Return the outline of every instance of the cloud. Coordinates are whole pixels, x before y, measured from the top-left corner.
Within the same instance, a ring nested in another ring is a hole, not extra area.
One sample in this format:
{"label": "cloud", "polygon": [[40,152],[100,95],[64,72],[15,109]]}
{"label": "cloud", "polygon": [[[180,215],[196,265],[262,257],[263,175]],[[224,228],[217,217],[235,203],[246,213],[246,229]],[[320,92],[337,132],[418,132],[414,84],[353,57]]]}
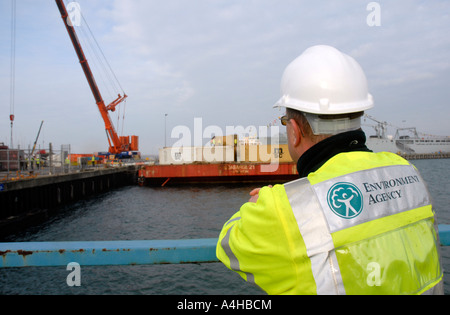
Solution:
{"label": "cloud", "polygon": [[[317,44],[330,44],[355,57],[364,68],[377,105],[373,113],[382,120],[398,119],[410,121],[426,99],[429,113],[440,112],[436,120],[419,122],[425,128],[433,128],[433,133],[450,134],[444,117],[448,117],[450,110],[442,112],[442,105],[450,98],[449,89],[444,84],[450,80],[450,5],[448,1],[431,0],[424,3],[418,0],[379,1],[381,10],[381,27],[369,27],[366,23],[368,1],[352,0],[345,1],[253,0],[169,0],[165,1],[143,0],[78,0],[90,26],[122,85],[129,96],[126,106],[126,133],[140,135],[142,150],[155,152],[164,142],[164,113],[170,113],[167,118],[168,128],[192,123],[194,117],[203,117],[204,124],[219,125],[266,125],[280,114],[271,108],[279,96],[279,84],[284,67],[308,47]],[[39,116],[68,117],[63,125],[67,133],[55,132],[62,124],[46,120],[47,138],[54,137],[54,142],[68,143],[85,148],[86,138],[104,149],[106,141],[101,120],[69,39],[54,4],[26,1],[17,7],[21,13],[18,49],[18,93],[16,106],[20,119],[27,117],[27,122],[16,129],[33,140],[34,128],[26,131],[26,125],[34,126],[35,121],[26,114],[38,111]],[[3,112],[8,112],[9,76],[9,46],[0,46],[0,83],[0,100]],[[9,36],[9,11],[7,2],[0,2],[0,39],[7,44]],[[9,135],[9,120],[0,120],[1,135]],[[99,86],[103,89],[103,83],[96,71]],[[392,116],[391,112],[398,112],[398,116]]]}

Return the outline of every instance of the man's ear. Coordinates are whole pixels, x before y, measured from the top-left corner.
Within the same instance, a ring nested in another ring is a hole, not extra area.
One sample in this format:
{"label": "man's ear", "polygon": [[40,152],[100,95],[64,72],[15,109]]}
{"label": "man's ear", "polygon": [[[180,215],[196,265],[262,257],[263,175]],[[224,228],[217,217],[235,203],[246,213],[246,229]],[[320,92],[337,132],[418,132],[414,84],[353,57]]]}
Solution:
{"label": "man's ear", "polygon": [[290,130],[291,134],[291,138],[293,142],[294,147],[296,147],[301,143],[303,136],[304,138],[303,133],[301,128],[295,119],[290,119],[291,126]]}

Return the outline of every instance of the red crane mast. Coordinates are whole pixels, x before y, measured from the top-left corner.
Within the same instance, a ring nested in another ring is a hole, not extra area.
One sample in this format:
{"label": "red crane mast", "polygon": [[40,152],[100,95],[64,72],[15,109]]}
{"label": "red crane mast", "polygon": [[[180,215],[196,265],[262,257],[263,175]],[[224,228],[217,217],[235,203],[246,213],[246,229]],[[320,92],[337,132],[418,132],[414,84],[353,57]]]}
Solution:
{"label": "red crane mast", "polygon": [[109,152],[113,154],[119,154],[128,151],[138,151],[138,136],[131,136],[131,142],[129,136],[125,136],[119,137],[112,123],[108,110],[115,112],[115,107],[125,100],[127,97],[126,93],[122,96],[119,94],[117,99],[107,106],[106,107],[99,89],[97,85],[89,65],[75,31],[74,26],[70,25],[69,26],[68,13],[63,0],[55,0],[61,14],[62,19],[73,45],[94,97],[99,110],[105,125],[105,128],[109,144]]}

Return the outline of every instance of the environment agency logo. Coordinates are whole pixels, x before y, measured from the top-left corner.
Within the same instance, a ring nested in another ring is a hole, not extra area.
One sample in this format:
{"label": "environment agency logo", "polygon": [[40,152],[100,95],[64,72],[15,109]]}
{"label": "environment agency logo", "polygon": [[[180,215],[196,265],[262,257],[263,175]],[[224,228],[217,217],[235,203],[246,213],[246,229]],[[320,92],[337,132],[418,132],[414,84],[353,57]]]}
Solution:
{"label": "environment agency logo", "polygon": [[328,192],[327,199],[328,204],[332,211],[338,216],[345,219],[351,219],[357,217],[361,212],[363,208],[363,197],[361,192],[354,184],[345,182],[340,182],[332,186]]}

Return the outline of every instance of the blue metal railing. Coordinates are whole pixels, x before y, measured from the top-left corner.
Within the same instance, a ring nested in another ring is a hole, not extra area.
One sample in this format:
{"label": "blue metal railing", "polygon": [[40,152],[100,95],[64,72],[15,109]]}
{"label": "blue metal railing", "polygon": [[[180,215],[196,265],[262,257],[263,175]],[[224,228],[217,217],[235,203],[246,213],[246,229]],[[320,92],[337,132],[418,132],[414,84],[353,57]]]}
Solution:
{"label": "blue metal railing", "polygon": [[[135,241],[108,241],[64,242],[24,242],[0,243],[0,268],[11,267],[44,266],[66,266],[73,261],[85,266],[106,265],[132,265],[200,263],[218,262],[216,255],[217,238],[209,239],[167,240]],[[439,234],[441,245],[450,247],[450,225],[439,225]]]}
{"label": "blue metal railing", "polygon": [[217,262],[215,251],[217,239],[191,239],[189,240],[162,240],[140,241],[97,241],[75,242],[30,242],[4,243],[0,244],[0,267],[52,266],[65,266],[71,262],[76,262],[81,265],[133,265],[156,264],[180,264],[184,263]]}
{"label": "blue metal railing", "polygon": [[450,225],[445,225],[443,224],[438,226],[440,241],[441,245],[446,246],[450,246]]}

